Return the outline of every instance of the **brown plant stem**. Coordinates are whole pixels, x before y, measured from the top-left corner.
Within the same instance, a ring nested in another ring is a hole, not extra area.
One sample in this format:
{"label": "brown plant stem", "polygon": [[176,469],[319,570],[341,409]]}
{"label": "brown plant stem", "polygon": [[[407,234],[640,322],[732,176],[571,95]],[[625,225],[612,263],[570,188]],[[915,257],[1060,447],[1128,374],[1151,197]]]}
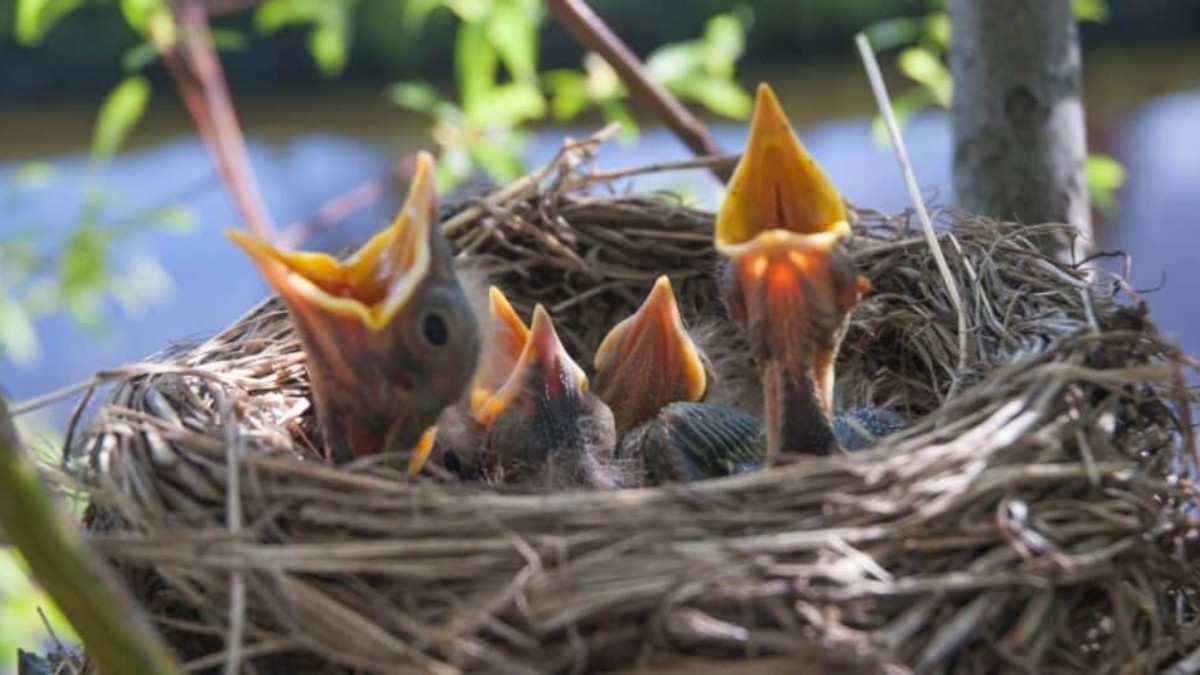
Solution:
{"label": "brown plant stem", "polygon": [[269,241],[275,241],[275,226],[263,203],[248,156],[243,135],[236,116],[221,65],[209,35],[209,21],[206,5],[194,0],[185,0],[174,10],[179,33],[170,33],[162,28],[151,30],[151,35],[181,96],[246,227],[256,235]]}
{"label": "brown plant stem", "polygon": [[[558,21],[578,41],[588,49],[597,53],[610,64],[638,102],[650,107],[657,115],[696,156],[711,156],[724,154],[706,125],[689,112],[669,91],[649,78],[638,58],[592,9],[582,0],[546,0],[547,5]],[[709,168],[719,181],[728,182],[733,170],[719,165]]]}
{"label": "brown plant stem", "polygon": [[33,576],[59,607],[82,638],[88,653],[101,673],[177,673],[178,669],[171,656],[109,571],[91,554],[76,529],[58,509],[53,498],[45,489],[33,463],[21,454],[19,440],[5,401],[0,396],[0,527],[28,564]]}

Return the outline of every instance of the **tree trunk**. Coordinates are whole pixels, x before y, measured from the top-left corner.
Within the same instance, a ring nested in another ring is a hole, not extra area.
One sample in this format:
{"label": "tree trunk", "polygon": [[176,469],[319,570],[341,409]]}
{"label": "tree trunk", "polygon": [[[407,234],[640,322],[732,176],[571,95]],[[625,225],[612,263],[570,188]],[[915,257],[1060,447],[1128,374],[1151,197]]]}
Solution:
{"label": "tree trunk", "polygon": [[1085,171],[1086,145],[1078,33],[1071,0],[950,0],[949,7],[953,39],[949,59],[955,85],[952,113],[954,132],[954,192],[958,207],[974,213],[1032,224],[1061,221],[1078,227],[1081,236],[1071,251],[1066,241],[1041,240],[1042,249],[1063,259],[1086,252],[1092,244],[1090,211]]}

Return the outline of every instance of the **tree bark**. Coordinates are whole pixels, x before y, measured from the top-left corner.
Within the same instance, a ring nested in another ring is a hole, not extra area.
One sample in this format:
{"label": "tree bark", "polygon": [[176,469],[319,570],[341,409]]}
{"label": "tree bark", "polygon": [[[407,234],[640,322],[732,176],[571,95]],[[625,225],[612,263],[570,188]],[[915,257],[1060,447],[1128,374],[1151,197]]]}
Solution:
{"label": "tree bark", "polygon": [[950,0],[949,7],[953,37],[949,58],[955,85],[952,113],[954,140],[954,190],[957,206],[973,213],[1032,224],[1062,221],[1076,226],[1081,234],[1072,250],[1067,241],[1039,241],[1044,251],[1065,259],[1085,253],[1092,243],[1091,216],[1085,170],[1086,144],[1078,31],[1071,0]]}

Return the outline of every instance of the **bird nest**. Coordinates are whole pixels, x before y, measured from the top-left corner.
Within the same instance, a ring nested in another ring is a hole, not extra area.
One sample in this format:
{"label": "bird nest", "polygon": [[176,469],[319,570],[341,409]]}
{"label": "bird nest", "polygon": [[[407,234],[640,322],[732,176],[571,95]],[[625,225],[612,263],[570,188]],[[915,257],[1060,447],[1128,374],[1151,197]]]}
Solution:
{"label": "bird nest", "polygon": [[[210,340],[122,370],[105,406],[70,442],[78,475],[94,498],[87,520],[96,549],[117,568],[192,672],[241,661],[254,672],[591,672],[640,666],[668,670],[719,664],[720,672],[795,672],[799,658],[809,672],[1153,671],[1173,664],[1191,673],[1200,659],[1200,575],[1194,562],[1196,464],[1186,358],[1160,336],[1141,308],[1122,303],[1119,280],[1097,280],[1041,254],[1031,237],[1064,232],[1062,226],[1022,226],[948,212],[938,214],[940,243],[961,298],[956,302],[915,219],[859,211],[850,252],[874,287],[855,312],[838,363],[838,405],[889,405],[914,422],[869,452],[803,458],[757,473],[693,484],[634,490],[515,493],[502,486],[460,483],[440,475],[412,480],[394,457],[330,466],[321,456],[302,355],[283,305],[271,299]],[[565,154],[545,171],[460,209],[444,227],[465,264],[503,287],[524,315],[539,301],[548,307],[572,353],[586,364],[605,329],[634,309],[659,273],[673,278],[685,315],[697,320],[720,311],[712,278],[711,215],[666,196],[618,194],[606,178]]]}

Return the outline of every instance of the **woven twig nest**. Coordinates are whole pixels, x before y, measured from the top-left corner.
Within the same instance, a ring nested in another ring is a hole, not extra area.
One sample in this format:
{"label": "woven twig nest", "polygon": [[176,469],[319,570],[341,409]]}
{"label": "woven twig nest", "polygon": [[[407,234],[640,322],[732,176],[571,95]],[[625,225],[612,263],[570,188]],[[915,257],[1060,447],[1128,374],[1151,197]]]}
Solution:
{"label": "woven twig nest", "polygon": [[[1147,672],[1183,660],[1200,642],[1196,593],[1200,580],[1191,558],[1195,464],[1184,356],[1160,338],[1144,314],[1117,302],[1117,283],[1096,283],[1038,253],[1029,228],[944,212],[941,242],[964,299],[961,318],[921,234],[907,218],[859,212],[851,253],[874,287],[856,311],[838,364],[840,405],[888,404],[916,421],[869,452],[808,458],[763,472],[691,485],[624,491],[512,494],[494,486],[408,478],[395,460],[331,466],[319,458],[303,360],[282,305],[270,300],[210,341],[128,369],[107,404],[73,444],[94,500],[90,523],[99,550],[118,566],[171,644],[195,671],[240,659],[255,672],[584,672],[644,665],[675,667],[681,657],[770,672],[1025,671]],[[695,318],[720,311],[711,279],[711,214],[684,207],[667,196],[619,196],[572,169],[458,219],[450,237],[465,260],[505,288],[522,313],[545,302],[577,357],[586,364],[604,329],[633,309],[659,273],[671,274],[687,314]]]}

